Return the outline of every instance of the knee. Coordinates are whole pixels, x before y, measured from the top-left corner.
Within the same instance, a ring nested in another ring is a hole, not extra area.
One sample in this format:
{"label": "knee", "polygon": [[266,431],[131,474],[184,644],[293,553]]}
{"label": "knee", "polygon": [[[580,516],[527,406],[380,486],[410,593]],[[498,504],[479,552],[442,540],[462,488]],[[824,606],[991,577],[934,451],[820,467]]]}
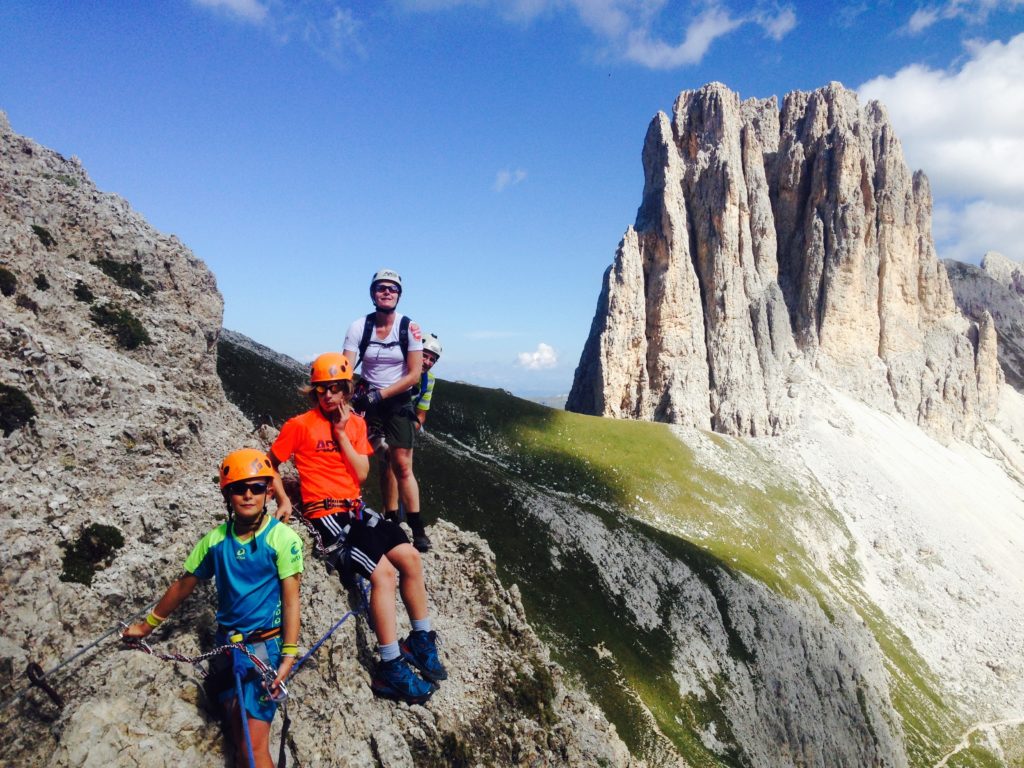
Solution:
{"label": "knee", "polygon": [[412,476],[412,455],[411,451],[403,450],[394,450],[392,455],[390,466],[397,478],[404,479]]}
{"label": "knee", "polygon": [[397,588],[398,576],[398,571],[388,558],[383,557],[374,569],[370,579],[371,585],[374,589],[380,588],[389,590],[393,592]]}
{"label": "knee", "polygon": [[403,577],[416,577],[422,575],[422,562],[420,554],[411,544],[404,544],[389,553],[389,557],[395,564]]}

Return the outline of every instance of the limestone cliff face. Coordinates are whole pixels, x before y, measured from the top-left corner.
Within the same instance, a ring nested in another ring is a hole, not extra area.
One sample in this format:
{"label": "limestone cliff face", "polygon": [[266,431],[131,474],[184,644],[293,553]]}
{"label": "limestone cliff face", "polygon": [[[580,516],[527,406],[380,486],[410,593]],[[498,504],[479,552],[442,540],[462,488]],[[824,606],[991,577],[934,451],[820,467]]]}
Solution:
{"label": "limestone cliff face", "polygon": [[1024,391],[1024,266],[996,252],[987,252],[982,259],[980,267],[953,261],[944,261],[957,303],[964,314],[984,327],[989,316],[998,335],[998,360],[1007,382],[1019,391]]}
{"label": "limestone cliff face", "polygon": [[[30,766],[222,765],[225,746],[217,721],[206,714],[191,668],[121,648],[113,635],[50,679],[66,700],[61,710],[38,689],[27,690],[26,663],[37,660],[46,671],[149,606],[178,574],[193,543],[225,517],[215,470],[225,452],[265,441],[226,399],[215,369],[223,303],[210,270],[177,240],[156,231],[121,198],[98,191],[79,164],[14,133],[0,112],[0,486],[0,628],[0,764]],[[452,676],[426,706],[409,707],[375,699],[368,686],[376,646],[363,618],[346,622],[292,682],[290,712],[295,721],[287,745],[294,765],[437,765],[480,760],[503,764],[630,765],[630,756],[598,709],[566,683],[527,623],[518,594],[500,586],[486,543],[449,525],[433,528],[436,551],[424,559],[434,618]],[[213,591],[203,587],[152,637],[156,649],[194,655],[211,648],[215,624]],[[348,596],[317,561],[309,557],[302,587],[302,645],[307,648],[350,608]],[[91,523],[117,530],[124,544],[104,555],[86,551],[86,569],[71,570],[66,559]],[[280,717],[272,741],[276,755]]]}
{"label": "limestone cliff face", "polygon": [[930,232],[931,195],[924,175],[910,174],[883,108],[877,102],[861,108],[854,93],[835,83],[812,93],[789,93],[780,111],[773,100],[741,99],[719,83],[679,95],[671,119],[659,113],[650,125],[644,149],[645,189],[634,227],[628,229],[608,272],[567,406],[580,412],[687,424],[732,434],[762,435],[782,432],[795,420],[802,369],[809,369],[873,404],[943,433],[963,434],[995,407],[991,388],[979,389],[978,381],[999,378],[986,355],[978,355],[978,331],[958,313],[945,271],[937,260]]}

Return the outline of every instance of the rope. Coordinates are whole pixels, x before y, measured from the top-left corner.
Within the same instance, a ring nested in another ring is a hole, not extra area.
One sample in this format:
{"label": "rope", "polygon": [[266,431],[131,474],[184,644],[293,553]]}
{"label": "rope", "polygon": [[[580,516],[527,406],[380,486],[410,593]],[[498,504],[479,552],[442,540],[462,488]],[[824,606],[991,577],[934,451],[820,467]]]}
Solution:
{"label": "rope", "polygon": [[24,696],[27,692],[40,683],[44,683],[46,678],[51,676],[61,669],[74,661],[116,632],[120,631],[124,624],[134,622],[149,612],[149,606],[129,618],[127,622],[120,622],[112,629],[97,638],[40,676],[37,675],[38,681],[26,686],[13,696],[0,704],[0,711]]}
{"label": "rope", "polygon": [[244,736],[247,746],[250,768],[255,768],[255,760],[253,747],[251,737],[249,730],[247,714],[243,704],[242,683],[242,676],[245,671],[242,654],[237,647],[233,649],[233,669],[235,681],[235,688],[240,719]]}
{"label": "rope", "polygon": [[280,703],[284,701],[288,695],[287,689],[283,682],[279,686],[278,694],[271,693],[270,688],[276,677],[276,671],[247,649],[244,643],[232,643],[219,646],[210,651],[194,656],[188,656],[178,653],[164,653],[156,651],[144,639],[130,639],[125,641],[126,647],[141,651],[162,660],[192,664],[197,669],[197,673],[205,679],[207,672],[200,667],[201,662],[223,653],[235,652],[248,658],[261,677],[273,701]]}

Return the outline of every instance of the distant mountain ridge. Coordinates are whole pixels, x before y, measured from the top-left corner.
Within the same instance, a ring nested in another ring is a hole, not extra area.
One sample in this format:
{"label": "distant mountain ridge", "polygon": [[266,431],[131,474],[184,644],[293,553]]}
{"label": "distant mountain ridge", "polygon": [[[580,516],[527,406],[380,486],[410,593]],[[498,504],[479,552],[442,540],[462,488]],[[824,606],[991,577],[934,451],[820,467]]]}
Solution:
{"label": "distant mountain ridge", "polygon": [[876,408],[897,413],[939,434],[965,435],[994,413],[1001,377],[996,358],[996,333],[990,317],[968,323],[957,310],[946,274],[936,257],[931,234],[931,196],[925,176],[908,170],[894,132],[880,103],[859,106],[856,94],[835,83],[810,93],[790,92],[779,109],[773,99],[743,101],[723,85],[716,82],[678,96],[671,118],[661,112],[650,124],[643,151],[645,186],[635,225],[628,228],[604,280],[594,319],[566,407],[581,413],[671,422],[736,435],[782,434],[797,421],[804,379],[810,375],[850,392]]}
{"label": "distant mountain ridge", "polygon": [[966,316],[978,322],[984,322],[986,314],[991,317],[998,335],[998,360],[1008,383],[1019,391],[1024,391],[1024,266],[996,252],[989,252],[984,255],[979,266],[948,260],[944,261],[957,305]]}

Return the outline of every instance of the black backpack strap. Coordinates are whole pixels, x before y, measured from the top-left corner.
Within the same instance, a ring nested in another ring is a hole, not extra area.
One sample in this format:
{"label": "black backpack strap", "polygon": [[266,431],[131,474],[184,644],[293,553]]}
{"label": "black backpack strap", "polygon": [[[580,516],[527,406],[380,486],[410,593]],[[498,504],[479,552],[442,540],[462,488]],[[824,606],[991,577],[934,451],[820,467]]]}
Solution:
{"label": "black backpack strap", "polygon": [[367,348],[369,344],[370,338],[374,328],[374,323],[375,313],[369,313],[366,317],[362,337],[358,349],[359,354],[355,366],[352,368],[358,367],[365,354]]}
{"label": "black backpack strap", "polygon": [[[358,367],[362,360],[369,345],[374,328],[375,313],[369,313],[366,317],[362,337],[359,346],[359,354],[356,363],[354,367]],[[407,357],[409,344],[409,326],[411,321],[408,316],[403,316],[400,322],[399,335],[399,343],[403,360]],[[394,342],[390,342],[387,346],[393,346]]]}
{"label": "black backpack strap", "polygon": [[409,325],[411,321],[408,316],[403,316],[400,322],[399,337],[399,342],[402,354],[403,361],[407,358],[409,343]]}

